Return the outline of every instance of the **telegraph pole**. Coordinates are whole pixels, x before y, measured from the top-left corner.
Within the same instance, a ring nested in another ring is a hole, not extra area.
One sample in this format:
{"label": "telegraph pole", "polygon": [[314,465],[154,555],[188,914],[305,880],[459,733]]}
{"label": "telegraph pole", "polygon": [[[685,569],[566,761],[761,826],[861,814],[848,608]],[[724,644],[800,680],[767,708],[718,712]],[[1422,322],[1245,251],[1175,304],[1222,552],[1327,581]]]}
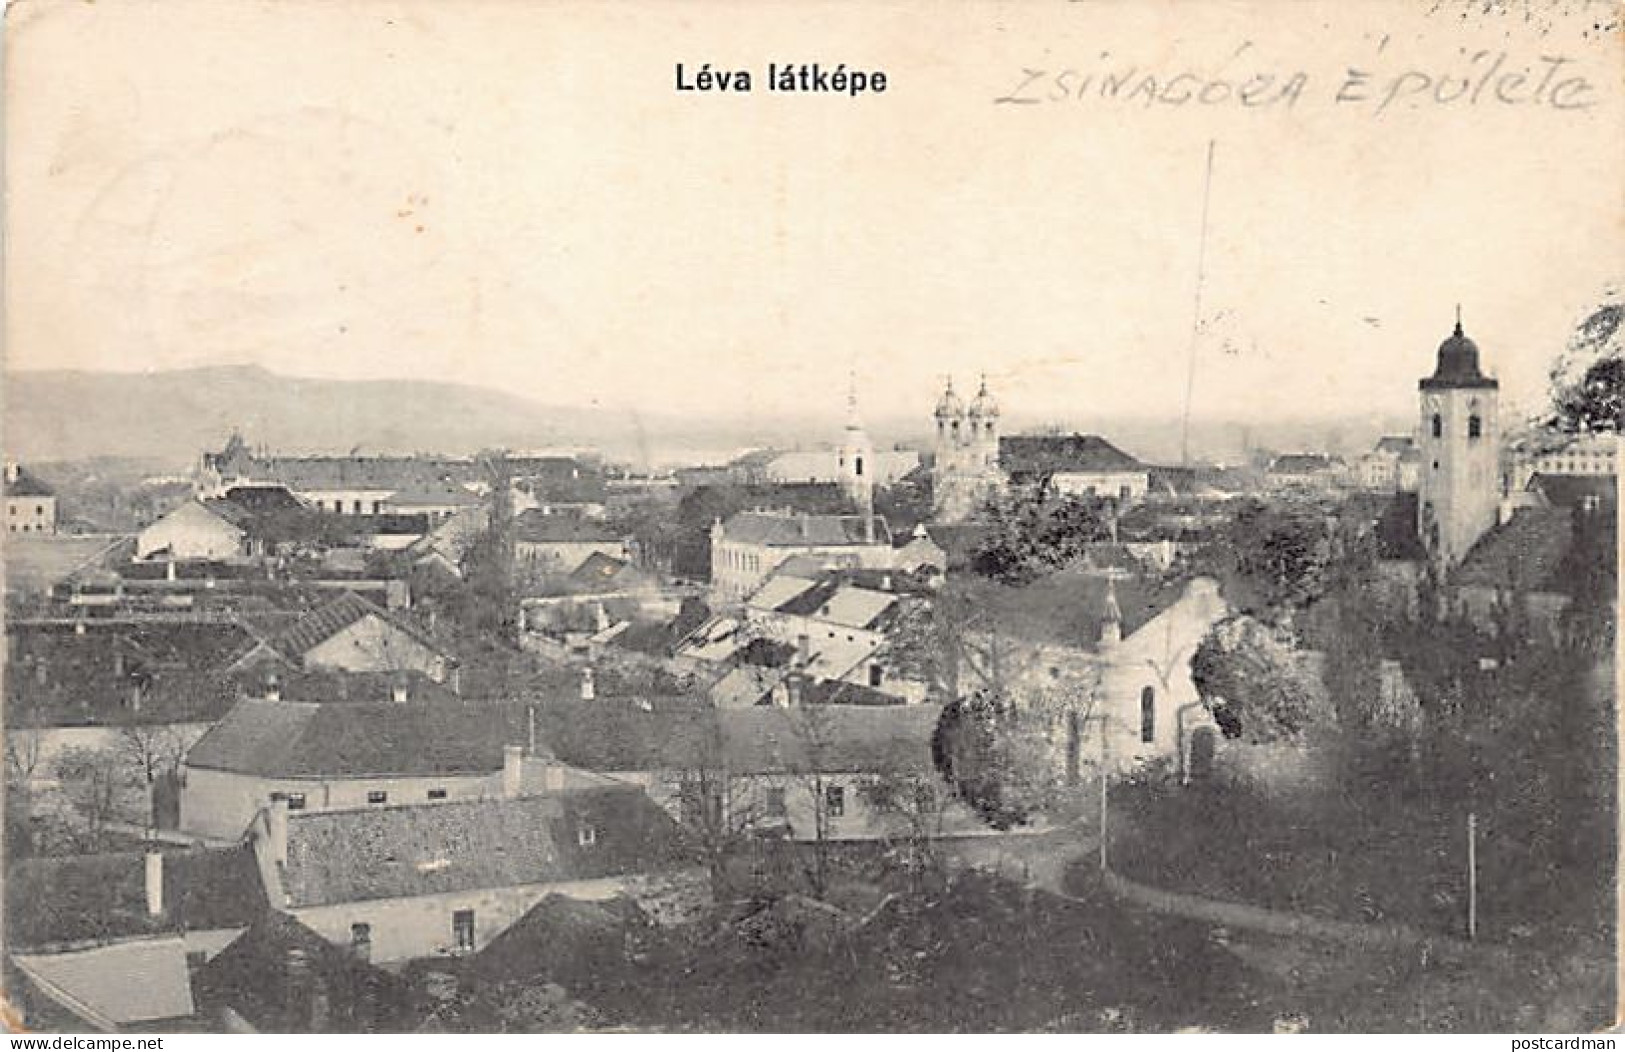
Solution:
{"label": "telegraph pole", "polygon": [[1476,845],[1477,825],[1476,814],[1470,811],[1467,817],[1468,906],[1467,925],[1467,935],[1470,941],[1476,939],[1477,923],[1477,906]]}

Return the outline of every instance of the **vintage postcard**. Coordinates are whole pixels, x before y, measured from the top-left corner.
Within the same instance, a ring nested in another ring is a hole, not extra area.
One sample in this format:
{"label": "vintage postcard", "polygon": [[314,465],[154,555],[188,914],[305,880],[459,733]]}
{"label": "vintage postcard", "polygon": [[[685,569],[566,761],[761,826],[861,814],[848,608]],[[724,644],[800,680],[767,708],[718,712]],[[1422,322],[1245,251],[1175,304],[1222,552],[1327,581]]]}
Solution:
{"label": "vintage postcard", "polygon": [[13,1032],[240,1033],[1504,1033],[1610,1045],[1616,1010],[1618,440],[1625,389],[1625,32],[1615,0],[968,0],[964,3],[494,0],[16,0],[5,15],[3,1027]]}

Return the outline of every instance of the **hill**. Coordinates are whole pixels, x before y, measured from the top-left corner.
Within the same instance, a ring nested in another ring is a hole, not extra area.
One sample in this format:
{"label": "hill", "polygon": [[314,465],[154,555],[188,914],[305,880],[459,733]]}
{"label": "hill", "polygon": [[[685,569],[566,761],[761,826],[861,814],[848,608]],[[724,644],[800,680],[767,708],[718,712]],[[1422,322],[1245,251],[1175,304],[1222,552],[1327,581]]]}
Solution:
{"label": "hill", "polygon": [[234,427],[256,444],[284,452],[360,450],[367,453],[466,452],[499,446],[522,449],[589,442],[622,429],[610,415],[591,410],[551,408],[505,392],[458,384],[407,380],[345,381],[282,376],[257,366],[223,366],[148,373],[57,371],[17,372],[5,376],[5,444],[9,455],[25,461],[72,460],[107,454],[153,459],[178,466],[193,462],[202,450],[218,448]]}

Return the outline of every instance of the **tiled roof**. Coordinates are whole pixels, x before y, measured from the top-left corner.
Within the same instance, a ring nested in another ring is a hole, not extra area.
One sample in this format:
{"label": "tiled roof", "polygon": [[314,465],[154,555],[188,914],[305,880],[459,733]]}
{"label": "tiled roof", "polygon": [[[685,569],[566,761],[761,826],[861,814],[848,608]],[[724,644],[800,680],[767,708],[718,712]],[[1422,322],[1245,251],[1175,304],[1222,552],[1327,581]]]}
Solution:
{"label": "tiled roof", "polygon": [[564,514],[545,514],[539,509],[528,509],[515,518],[513,526],[514,540],[525,543],[613,542],[625,539],[604,523]]}
{"label": "tiled roof", "polygon": [[[309,1032],[319,1020],[323,1032],[397,1032],[416,1028],[413,991],[409,982],[364,961],[347,948],[338,947],[283,912],[268,912],[223,951],[205,963],[198,972],[194,984],[200,1011],[210,1017],[228,1008],[262,1033],[287,1033]],[[323,1019],[313,1020],[311,1011],[312,991],[306,983],[325,994]],[[293,960],[304,961],[304,974],[294,971]]]}
{"label": "tiled roof", "polygon": [[1379,439],[1375,447],[1375,451],[1387,453],[1402,454],[1413,452],[1416,447],[1414,439],[1406,434],[1398,436],[1385,436]]}
{"label": "tiled roof", "polygon": [[436,480],[432,481],[415,480],[391,495],[388,499],[389,504],[396,507],[442,507],[451,506],[468,507],[480,505],[482,501],[478,496],[464,488],[449,481]]}
{"label": "tiled roof", "polygon": [[[392,702],[396,688],[404,690],[410,703],[462,704],[460,700],[448,686],[436,682],[420,672],[407,670],[387,672],[355,672],[324,670],[311,671],[278,669],[275,674],[280,698],[285,702],[380,704]],[[259,697],[267,687],[267,677],[261,670],[251,670],[234,673],[245,697]]]}
{"label": "tiled roof", "polygon": [[354,592],[345,591],[331,602],[307,614],[271,639],[269,643],[277,651],[289,657],[300,657],[345,629],[370,616],[375,617],[406,634],[424,646],[434,650],[439,649],[414,628]]}
{"label": "tiled roof", "polygon": [[[673,820],[637,786],[620,785],[553,796],[528,796],[289,815],[284,888],[293,907],[300,907],[582,880],[663,869],[680,857],[678,831]],[[595,834],[592,844],[581,845],[577,830],[590,824]]]}
{"label": "tiled roof", "polygon": [[1573,541],[1572,513],[1565,509],[1522,508],[1515,511],[1511,519],[1488,533],[1473,546],[1453,575],[1454,584],[1566,592],[1573,586],[1573,582],[1563,580],[1562,565]]}
{"label": "tiled roof", "polygon": [[256,472],[279,482],[296,491],[352,490],[393,492],[449,480],[457,480],[474,477],[476,468],[471,462],[439,458],[354,456],[350,457],[306,457],[257,459],[252,463]]}
{"label": "tiled roof", "polygon": [[766,512],[745,511],[734,514],[723,527],[726,540],[775,547],[822,547],[873,544],[890,546],[890,533],[882,516],[789,514]]}
{"label": "tiled roof", "polygon": [[556,700],[535,706],[538,737],[558,759],[575,767],[604,772],[648,771],[688,766],[709,747],[711,706],[707,700],[679,697],[643,699],[603,698],[592,701]]}
{"label": "tiled roof", "polygon": [[1541,494],[1547,502],[1556,507],[1571,508],[1581,505],[1588,499],[1593,499],[1600,504],[1613,505],[1617,503],[1617,477],[1612,475],[1574,475],[1538,473],[1532,476],[1526,488]]}
{"label": "tiled roof", "polygon": [[34,858],[14,863],[6,873],[7,940],[14,948],[108,940],[180,930],[205,930],[246,926],[266,906],[263,888],[251,849],[244,844],[222,849],[165,849],[163,865],[164,912],[154,918],[147,912],[144,854],[138,852]]}
{"label": "tiled roof", "polygon": [[54,496],[54,492],[51,488],[27,471],[19,468],[14,478],[7,478],[4,484],[4,496],[9,497],[47,497]]}
{"label": "tiled roof", "polygon": [[850,705],[822,704],[793,708],[761,707],[724,710],[717,714],[730,773],[753,774],[810,772],[837,773],[918,773],[932,770],[931,741],[941,709],[933,705]]}
{"label": "tiled roof", "polygon": [[266,777],[305,778],[401,775],[489,774],[501,769],[504,745],[525,741],[524,712],[513,706],[404,703],[313,703],[249,699],[240,702],[193,746],[186,758],[187,765]]}
{"label": "tiled roof", "polygon": [[898,596],[888,592],[849,586],[837,580],[822,583],[817,588],[806,591],[778,607],[779,612],[792,615],[814,617],[839,625],[856,628],[864,628],[873,624],[897,602]]}
{"label": "tiled roof", "polygon": [[999,441],[1000,466],[1013,477],[1034,476],[1062,473],[1128,472],[1148,470],[1145,465],[1098,435],[1071,434],[1066,435],[1004,436]]}

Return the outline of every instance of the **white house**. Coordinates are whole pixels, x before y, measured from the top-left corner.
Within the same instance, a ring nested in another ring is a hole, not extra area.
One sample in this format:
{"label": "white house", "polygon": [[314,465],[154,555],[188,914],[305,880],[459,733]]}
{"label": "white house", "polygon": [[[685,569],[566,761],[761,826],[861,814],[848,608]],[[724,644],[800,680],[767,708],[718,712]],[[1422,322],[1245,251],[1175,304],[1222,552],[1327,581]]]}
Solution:
{"label": "white house", "polygon": [[805,555],[828,559],[839,565],[889,570],[896,558],[885,519],[878,515],[816,515],[783,511],[744,511],[714,525],[711,534],[711,574],[713,594],[722,602],[736,602],[746,597],[790,556]]}
{"label": "white house", "polygon": [[202,502],[193,500],[180,505],[145,528],[137,535],[135,556],[138,560],[160,557],[178,560],[191,559],[222,561],[230,560],[247,554],[247,532],[225,515]]}
{"label": "white house", "polygon": [[665,893],[671,883],[698,879],[682,854],[676,824],[638,787],[601,779],[591,788],[444,803],[393,805],[360,810],[294,813],[280,799],[256,815],[250,831],[269,903],[337,945],[364,946],[375,963],[476,953],[550,894],[588,900]]}

